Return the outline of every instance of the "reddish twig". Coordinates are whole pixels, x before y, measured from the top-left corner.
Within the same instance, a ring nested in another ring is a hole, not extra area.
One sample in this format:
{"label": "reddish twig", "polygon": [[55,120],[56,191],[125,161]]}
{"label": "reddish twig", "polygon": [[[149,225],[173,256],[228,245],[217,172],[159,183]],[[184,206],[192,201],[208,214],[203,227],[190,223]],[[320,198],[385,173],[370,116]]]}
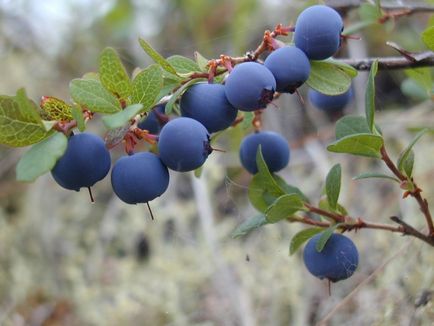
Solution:
{"label": "reddish twig", "polygon": [[330,218],[336,222],[337,223],[343,223],[346,221],[346,217],[342,215],[330,212],[319,208],[307,203],[305,203],[305,207],[311,212],[314,213]]}
{"label": "reddish twig", "polygon": [[401,173],[394,163],[390,158],[384,146],[380,150],[381,154],[381,158],[397,178],[404,184],[410,182],[412,183],[412,190],[407,190],[404,196],[410,195],[415,198],[418,203],[419,207],[425,218],[428,227],[428,231],[429,237],[434,238],[434,225],[432,217],[429,208],[427,200],[423,198],[420,194],[422,190],[417,186],[413,179],[409,179]]}

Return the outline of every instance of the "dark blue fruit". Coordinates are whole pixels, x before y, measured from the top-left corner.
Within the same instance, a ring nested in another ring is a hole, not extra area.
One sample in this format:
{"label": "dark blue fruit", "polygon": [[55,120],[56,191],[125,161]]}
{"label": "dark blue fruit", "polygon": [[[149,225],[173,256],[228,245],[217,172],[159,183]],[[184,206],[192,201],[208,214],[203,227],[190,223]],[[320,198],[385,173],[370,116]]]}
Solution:
{"label": "dark blue fruit", "polygon": [[125,156],[116,161],[112,170],[111,177],[111,181],[113,189],[117,196],[123,201],[129,204],[145,203],[150,201],[163,194],[167,189],[169,182],[169,175],[167,167],[163,164],[159,157],[152,153],[148,152],[141,152],[129,156]]}
{"label": "dark blue fruit", "polygon": [[351,239],[343,235],[334,233],[328,240],[325,246],[321,252],[316,251],[316,244],[323,233],[320,233],[310,239],[305,247],[303,256],[305,265],[311,274],[321,279],[325,278],[333,282],[336,282],[350,277],[356,269],[358,265],[358,251]]}
{"label": "dark blue fruit", "polygon": [[310,70],[310,63],[305,53],[296,47],[292,46],[285,46],[274,51],[266,58],[264,65],[271,71],[275,78],[277,86],[277,91],[280,92],[292,93],[309,78]]}
{"label": "dark blue fruit", "polygon": [[315,90],[309,88],[308,95],[309,101],[317,108],[324,111],[333,112],[342,111],[346,106],[353,98],[353,93],[350,87],[349,90],[342,94],[334,96],[326,95]]}
{"label": "dark blue fruit", "polygon": [[198,121],[204,125],[210,133],[222,130],[228,128],[234,121],[237,115],[238,110],[231,105],[228,101],[225,94],[225,87],[220,84],[199,83],[192,86],[182,95],[180,104],[182,116],[192,118]]}
{"label": "dark blue fruit", "polygon": [[58,184],[64,188],[77,191],[83,187],[90,187],[105,177],[109,171],[111,163],[109,151],[106,149],[104,141],[98,136],[87,133],[81,133],[70,137],[68,141],[68,145],[64,154],[57,162],[51,172],[53,177]]}
{"label": "dark blue fruit", "polygon": [[210,145],[208,131],[201,123],[193,119],[185,117],[181,117],[176,119],[169,121],[161,130],[158,142],[158,146],[160,154],[160,158],[167,167],[173,170],[182,172],[194,170],[203,165],[208,156],[212,152]]}
{"label": "dark blue fruit", "polygon": [[157,106],[152,110],[150,111],[146,117],[139,122],[138,127],[143,130],[148,130],[150,134],[158,134],[161,128],[162,124],[162,123],[158,117],[158,114],[164,114],[165,112],[165,104],[162,104]]}
{"label": "dark blue fruit", "polygon": [[343,22],[339,14],[333,8],[323,5],[316,5],[307,8],[298,16],[295,27],[294,37],[295,45],[305,53],[309,59],[316,60],[322,60],[331,57],[338,49],[340,45],[341,36],[340,36],[343,29]]}
{"label": "dark blue fruit", "polygon": [[264,108],[272,101],[274,93],[276,89],[276,82],[272,73],[264,65],[254,62],[246,62],[236,65],[235,67],[230,73],[225,83],[225,91],[228,101],[236,108],[242,111],[252,111]]}
{"label": "dark blue fruit", "polygon": [[256,174],[258,171],[256,161],[256,156],[259,145],[261,145],[261,149],[265,163],[266,163],[270,172],[276,172],[286,167],[289,161],[290,153],[288,143],[284,137],[277,133],[269,131],[265,131],[263,132],[258,132],[250,135],[244,138],[241,144],[239,153],[241,162],[244,168],[252,174]]}

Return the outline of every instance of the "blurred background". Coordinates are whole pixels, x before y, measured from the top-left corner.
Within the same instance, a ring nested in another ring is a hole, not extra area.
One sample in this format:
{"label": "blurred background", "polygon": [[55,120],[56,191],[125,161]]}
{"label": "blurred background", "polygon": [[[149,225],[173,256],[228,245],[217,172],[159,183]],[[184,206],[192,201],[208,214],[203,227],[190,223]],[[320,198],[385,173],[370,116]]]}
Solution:
{"label": "blurred background", "polygon": [[[87,192],[74,193],[60,188],[48,174],[31,185],[15,182],[15,166],[25,149],[0,148],[0,325],[313,325],[324,317],[364,280],[374,273],[372,281],[366,283],[330,317],[332,325],[433,325],[434,305],[431,299],[434,289],[434,250],[424,243],[386,232],[365,230],[350,234],[360,251],[360,266],[352,278],[332,286],[332,296],[328,295],[327,284],[312,277],[303,265],[300,251],[292,257],[288,255],[290,239],[303,226],[282,223],[261,228],[240,239],[232,239],[230,234],[239,223],[256,214],[246,198],[250,175],[240,167],[237,150],[242,137],[252,131],[238,127],[229,130],[220,137],[219,146],[227,153],[212,153],[199,179],[188,173],[172,173],[169,190],[151,204],[156,219],[151,221],[146,206],[128,206],[115,197],[108,178],[94,186],[95,204],[90,204]],[[298,14],[304,7],[322,1],[276,0],[145,0],[0,0],[0,94],[13,95],[18,88],[25,87],[29,96],[37,102],[43,94],[69,100],[68,85],[70,80],[97,69],[99,53],[107,46],[115,47],[129,71],[152,63],[136,41],[142,36],[165,56],[179,54],[192,58],[195,49],[208,58],[216,58],[222,53],[237,56],[257,47],[264,31],[279,23],[294,23]],[[290,165],[279,174],[289,182],[299,187],[315,202],[319,200],[327,171],[337,162],[343,165],[343,190],[340,198],[352,216],[387,223],[390,216],[397,215],[420,228],[424,226],[423,219],[412,199],[401,200],[401,189],[385,180],[352,181],[352,177],[367,170],[386,171],[383,165],[373,160],[329,153],[324,149],[334,138],[334,123],[341,114],[327,114],[314,108],[306,99],[307,85],[301,91],[305,105],[294,95],[282,96],[263,113],[264,128],[285,134],[291,147]],[[377,78],[377,100],[378,122],[389,144],[389,151],[394,159],[412,138],[416,129],[434,125],[433,103],[420,85],[403,71],[381,72]],[[409,50],[425,50],[419,36],[430,18],[430,13],[419,13],[382,25],[374,24],[356,33],[363,38],[346,42],[337,56],[357,58],[398,54],[385,41],[392,41]],[[432,135],[427,135],[416,146],[415,178],[434,209],[434,175]],[[353,83],[355,98],[343,114],[363,114],[366,73],[360,73]],[[361,20],[359,1],[328,1],[339,6],[347,27]],[[102,136],[106,133],[101,122],[95,118],[90,124],[91,129]],[[391,5],[428,4],[420,1],[388,1]],[[112,154],[113,159],[123,154],[117,147]]]}

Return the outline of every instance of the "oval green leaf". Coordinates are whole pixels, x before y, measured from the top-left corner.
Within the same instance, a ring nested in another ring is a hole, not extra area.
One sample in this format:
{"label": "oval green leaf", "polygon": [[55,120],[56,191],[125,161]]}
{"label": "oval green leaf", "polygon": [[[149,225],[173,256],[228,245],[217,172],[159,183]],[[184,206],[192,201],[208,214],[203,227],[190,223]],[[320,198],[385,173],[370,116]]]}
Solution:
{"label": "oval green leaf", "polygon": [[163,79],[162,72],[160,66],[153,64],[148,67],[140,72],[134,79],[132,89],[132,94],[131,98],[133,103],[135,104],[139,103],[143,105],[144,112],[150,108],[154,105],[157,98],[163,86]]}
{"label": "oval green leaf", "polygon": [[18,181],[31,182],[35,180],[38,177],[50,171],[55,165],[58,159],[62,156],[66,149],[68,141],[66,136],[62,133],[56,132],[52,136],[33,146],[22,156],[16,167],[16,177]]}
{"label": "oval green leaf", "polygon": [[380,150],[383,145],[383,139],[381,136],[370,134],[355,134],[347,136],[341,138],[336,141],[328,146],[327,149],[331,152],[342,153],[346,153],[354,155],[361,156],[376,158],[381,158]]}
{"label": "oval green leaf", "polygon": [[236,228],[231,234],[232,237],[235,238],[246,235],[247,234],[251,231],[264,225],[268,223],[267,222],[264,215],[260,214],[257,215],[245,221]]}
{"label": "oval green leaf", "polygon": [[102,120],[105,126],[109,129],[114,129],[122,127],[127,124],[129,123],[129,121],[142,111],[143,111],[143,105],[141,104],[134,104],[129,106],[123,110],[115,114],[109,115],[103,117]]}
{"label": "oval green leaf", "polygon": [[89,79],[75,79],[70,82],[70,93],[73,100],[78,104],[85,107],[93,112],[100,113],[113,113],[117,112],[121,110],[119,100],[103,87],[101,83],[97,80]]}
{"label": "oval green leaf", "polygon": [[99,74],[101,83],[106,89],[119,98],[126,100],[130,96],[131,92],[131,82],[129,77],[116,51],[112,48],[109,47],[104,49],[100,55],[99,62]]}
{"label": "oval green leaf", "polygon": [[311,65],[311,69],[309,78],[306,83],[312,88],[324,94],[329,95],[338,95],[343,93],[347,91],[351,84],[351,77],[346,71],[342,69],[337,65],[327,61],[310,61]]}
{"label": "oval green leaf", "polygon": [[328,174],[326,178],[326,193],[329,206],[332,210],[336,210],[341,186],[341,168],[340,164],[335,164],[331,169]]}
{"label": "oval green leaf", "polygon": [[292,255],[308,240],[317,234],[323,231],[325,229],[317,227],[319,228],[311,228],[305,229],[299,232],[293,236],[290,242],[289,254]]}
{"label": "oval green leaf", "polygon": [[268,207],[265,213],[266,219],[268,223],[275,223],[279,221],[287,218],[291,216],[295,213],[300,210],[304,208],[303,202],[300,197],[296,194],[285,194],[285,195],[278,197],[272,205]]}

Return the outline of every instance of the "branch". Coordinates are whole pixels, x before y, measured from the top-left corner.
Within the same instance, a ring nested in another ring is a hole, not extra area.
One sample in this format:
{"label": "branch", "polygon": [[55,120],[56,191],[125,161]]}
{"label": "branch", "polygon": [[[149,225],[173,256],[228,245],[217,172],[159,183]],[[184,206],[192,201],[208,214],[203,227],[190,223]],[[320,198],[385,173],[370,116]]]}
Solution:
{"label": "branch", "polygon": [[296,216],[287,218],[287,222],[297,222],[323,228],[327,228],[339,222],[338,230],[347,231],[362,229],[374,229],[387,231],[396,233],[400,233],[403,235],[409,235],[417,238],[434,247],[434,237],[429,235],[424,234],[395,216],[391,217],[391,220],[400,225],[398,226],[387,224],[377,223],[366,221],[361,218],[354,218],[331,212],[314,206],[310,204],[305,204],[306,208],[311,212],[327,217],[333,220],[332,222],[320,221],[311,218],[307,216],[301,216],[303,217]]}
{"label": "branch", "polygon": [[[427,13],[434,12],[434,6],[421,3],[417,4],[407,4],[401,5],[384,3],[384,0],[380,6],[385,11],[406,11],[410,14],[419,13]],[[359,0],[326,0],[326,5],[333,7],[339,10],[347,10],[357,8],[363,3]]]}
{"label": "branch", "polygon": [[412,61],[403,56],[385,57],[370,58],[352,59],[336,59],[336,61],[347,64],[351,66],[360,71],[369,71],[374,61],[378,59],[378,69],[383,70],[389,70],[404,69],[422,67],[430,67],[434,66],[434,51],[425,51],[418,54],[425,58],[418,61]]}
{"label": "branch", "polygon": [[403,227],[404,230],[404,234],[410,235],[415,237],[431,245],[432,246],[434,246],[434,237],[428,236],[425,235],[402,220],[396,216],[392,216],[390,219],[395,222],[399,224]]}
{"label": "branch", "polygon": [[[430,212],[427,199],[423,198],[420,193],[422,191],[416,184],[412,179],[410,180],[405,176],[401,173],[394,163],[390,158],[384,146],[380,149],[381,153],[381,158],[389,168],[395,175],[397,177],[403,182],[401,183],[408,182],[412,182],[414,190],[408,191],[404,194],[404,199],[408,194],[415,198],[418,203],[419,207],[425,218],[428,228],[428,237],[434,242],[434,226],[433,219]],[[398,223],[402,225],[404,224]]]}

